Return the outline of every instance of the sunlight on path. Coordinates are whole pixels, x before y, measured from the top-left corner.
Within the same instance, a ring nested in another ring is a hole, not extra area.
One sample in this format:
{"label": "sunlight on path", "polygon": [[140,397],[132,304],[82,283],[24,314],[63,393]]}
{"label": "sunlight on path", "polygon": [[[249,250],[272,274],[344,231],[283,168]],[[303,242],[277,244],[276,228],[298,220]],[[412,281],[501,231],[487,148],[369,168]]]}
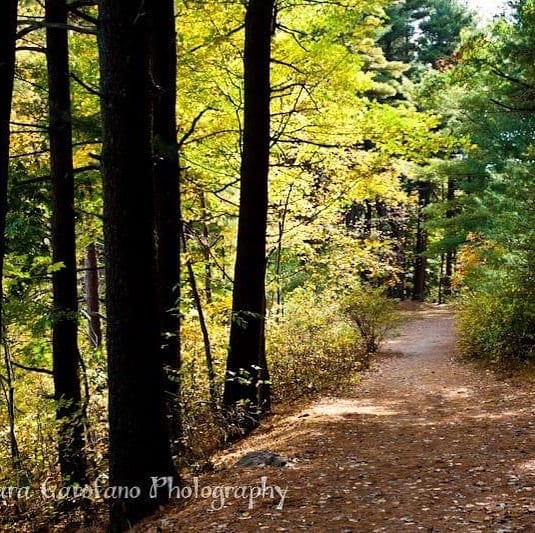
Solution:
{"label": "sunlight on path", "polygon": [[[170,507],[153,525],[163,531],[182,530],[201,531],[338,531],[361,533],[391,531],[464,532],[492,531],[496,532],[535,531],[535,460],[533,410],[530,391],[518,389],[456,361],[453,314],[449,308],[428,305],[413,313],[397,337],[391,339],[385,347],[396,354],[379,359],[352,395],[341,398],[324,398],[298,413],[267,421],[273,425],[220,455],[220,464],[230,466],[247,451],[266,448],[290,458],[290,467],[282,469],[267,467],[252,469],[227,468],[202,478],[203,485],[258,485],[261,476],[266,476],[269,483],[289,489],[283,508],[279,510],[274,499],[260,499],[251,509],[245,501],[230,499],[220,511],[209,512],[204,501],[193,501],[184,508]],[[145,524],[143,531],[152,530]]]}

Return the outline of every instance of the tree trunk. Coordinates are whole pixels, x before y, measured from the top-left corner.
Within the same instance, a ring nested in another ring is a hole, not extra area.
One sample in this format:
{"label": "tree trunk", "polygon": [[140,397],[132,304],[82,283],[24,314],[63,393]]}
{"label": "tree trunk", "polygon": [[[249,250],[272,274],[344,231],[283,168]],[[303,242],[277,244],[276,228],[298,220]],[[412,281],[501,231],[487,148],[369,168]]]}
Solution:
{"label": "tree trunk", "polygon": [[4,333],[5,329],[3,309],[3,275],[4,259],[6,251],[5,242],[5,233],[7,210],[7,202],[9,170],[10,136],[10,123],[15,65],[15,54],[18,0],[4,0],[0,6],[0,344],[5,344]]}
{"label": "tree trunk", "polygon": [[430,201],[431,189],[431,185],[425,181],[418,184],[418,200],[417,229],[415,255],[413,297],[411,298],[415,301],[424,301],[426,290],[426,277],[427,259],[425,255],[427,248],[427,232],[424,226],[424,216],[423,211]]}
{"label": "tree trunk", "polygon": [[274,0],[249,0],[245,20],[244,75],[244,128],[241,169],[241,190],[236,261],[234,279],[232,317],[226,379],[223,401],[225,406],[230,407],[241,401],[248,403],[248,410],[254,422],[258,406],[257,367],[265,358],[262,353],[263,347],[265,284],[265,268],[270,132],[270,71],[271,37]]}
{"label": "tree trunk", "polygon": [[282,266],[282,255],[284,234],[286,227],[286,219],[288,215],[288,209],[293,188],[293,184],[290,184],[284,204],[280,206],[278,225],[276,260],[275,268],[276,286],[276,321],[278,322],[283,313],[282,288],[281,270]]}
{"label": "tree trunk", "polygon": [[[257,373],[258,393],[258,409],[260,415],[266,415],[271,409],[271,387],[270,382],[271,380],[267,360],[265,346],[265,326],[261,332],[261,340]],[[264,298],[264,305],[263,309],[264,317],[266,314],[266,301]]]}
{"label": "tree trunk", "polygon": [[365,204],[365,208],[364,231],[364,235],[367,237],[371,237],[372,227],[372,218],[373,214],[372,209],[372,204],[370,200],[366,199],[365,201],[364,199]]}
{"label": "tree trunk", "polygon": [[181,445],[180,387],[179,376],[180,367],[179,320],[178,306],[180,278],[180,222],[179,167],[177,137],[176,102],[176,82],[177,82],[175,17],[173,0],[162,0],[153,4],[151,39],[151,71],[155,86],[153,134],[155,166],[154,170],[155,228],[157,243],[157,262],[159,295],[161,339],[161,357],[164,370],[163,379],[163,389],[165,393],[170,436],[174,452],[179,453]]}
{"label": "tree trunk", "polygon": [[396,282],[390,293],[391,297],[405,300],[406,296],[406,256],[405,251],[406,229],[401,208],[397,208],[392,211],[390,217],[390,231],[392,238],[392,245],[393,263],[398,272]]}
{"label": "tree trunk", "polygon": [[[454,271],[456,255],[455,250],[448,250],[446,256],[446,261],[444,281],[444,296],[452,296],[452,279]],[[455,180],[450,177],[447,184],[447,202],[453,202],[455,198],[456,184]],[[445,216],[449,219],[454,218],[455,214],[453,209],[448,209]]]}
{"label": "tree trunk", "polygon": [[[74,198],[75,194],[72,151],[72,134],[68,36],[66,28],[48,26],[46,31],[49,98],[49,123],[52,202],[52,244],[53,262],[61,267],[53,272],[53,319],[52,330],[53,366],[57,420],[59,424],[59,463],[64,482],[84,484],[86,480],[85,440],[81,401],[81,390],[79,372],[80,357],[77,338],[78,326],[78,310]],[[67,0],[46,0],[45,5],[47,23],[64,26],[67,22]]]}
{"label": "tree trunk", "polygon": [[129,0],[101,0],[99,33],[103,128],[102,168],[104,183],[104,226],[106,270],[107,340],[109,387],[109,443],[110,486],[129,486],[134,493],[139,486],[139,494],[129,498],[122,496],[110,501],[110,527],[112,531],[121,531],[155,510],[167,496],[166,491],[150,492],[150,477],[176,477],[169,443],[162,378],[159,300],[155,254],[153,185],[152,96],[149,41],[150,35],[147,11],[154,7],[154,1],[136,2]]}
{"label": "tree trunk", "polygon": [[9,427],[9,436],[11,457],[13,468],[16,473],[19,480],[23,479],[22,472],[22,465],[19,446],[16,434],[16,415],[15,392],[15,377],[13,369],[12,359],[6,332],[5,326],[2,333],[4,353],[5,376],[1,376],[1,385],[4,391],[8,415]]}
{"label": "tree trunk", "polygon": [[[191,260],[187,258],[186,264],[191,291],[192,296],[199,319],[199,323],[203,340],[209,390],[210,405],[213,413],[216,414],[218,404],[217,397],[216,378],[213,361],[212,348],[207,324],[197,283],[195,274]],[[185,254],[187,254],[187,241],[182,227],[181,234],[182,248]]]}
{"label": "tree trunk", "polygon": [[445,255],[441,253],[440,258],[439,276],[438,293],[438,304],[443,304],[444,302],[444,273],[445,259]]}
{"label": "tree trunk", "polygon": [[97,254],[95,244],[92,243],[86,247],[85,274],[86,302],[88,317],[88,333],[90,341],[93,347],[100,347],[102,343],[102,330],[100,314],[99,287],[99,280]]}
{"label": "tree trunk", "polygon": [[210,251],[210,235],[207,221],[208,215],[208,210],[205,195],[202,190],[200,193],[200,200],[202,216],[202,235],[203,241],[202,246],[205,264],[204,287],[205,297],[208,304],[212,303],[213,298],[212,283],[213,276],[212,271]]}
{"label": "tree trunk", "polygon": [[451,250],[446,253],[446,259],[444,281],[444,289],[443,293],[445,297],[451,296],[453,291],[452,290],[452,280],[454,272],[455,263],[456,257],[455,251]]}

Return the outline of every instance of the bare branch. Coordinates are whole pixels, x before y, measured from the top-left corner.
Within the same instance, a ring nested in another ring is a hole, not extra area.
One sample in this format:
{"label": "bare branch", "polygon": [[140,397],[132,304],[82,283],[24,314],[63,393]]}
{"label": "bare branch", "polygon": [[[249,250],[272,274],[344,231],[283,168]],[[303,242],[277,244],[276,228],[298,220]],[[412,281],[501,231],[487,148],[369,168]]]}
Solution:
{"label": "bare branch", "polygon": [[490,101],[496,105],[509,111],[516,112],[529,112],[527,113],[535,112],[535,107],[518,108],[504,103],[499,101],[492,98],[490,98]]}
{"label": "bare branch", "polygon": [[83,88],[88,92],[93,95],[100,97],[102,96],[101,92],[97,89],[89,85],[82,80],[75,74],[71,72],[70,77]]}
{"label": "bare branch", "polygon": [[507,74],[496,67],[494,66],[495,67],[491,67],[491,71],[498,76],[502,78],[512,82],[523,86],[529,89],[535,89],[535,86],[525,81]]}
{"label": "bare branch", "polygon": [[211,111],[215,111],[215,109],[211,107],[207,107],[207,108],[201,111],[194,119],[191,124],[189,128],[178,143],[178,149],[180,150],[189,137],[193,134],[198,123],[206,112]]}
{"label": "bare branch", "polygon": [[32,46],[26,45],[24,46],[20,46],[16,47],[16,52],[29,51],[27,52],[41,53],[46,54],[47,50],[46,51],[46,47],[40,46]]}
{"label": "bare branch", "polygon": [[[46,182],[50,180],[50,175],[43,175],[40,176],[21,181],[18,183],[21,185],[25,185],[39,183]],[[96,170],[100,170],[100,166],[96,165],[89,165],[77,168],[72,171],[76,175],[87,171]]]}
{"label": "bare branch", "polygon": [[98,25],[98,19],[86,13],[80,9],[78,9],[72,8],[74,9],[70,9],[71,13],[75,16],[97,27]]}
{"label": "bare branch", "polygon": [[242,24],[237,27],[231,30],[224,34],[218,36],[214,38],[211,42],[207,43],[203,43],[196,46],[189,50],[189,53],[193,53],[206,46],[212,45],[214,41],[223,40],[242,30],[244,26],[246,25]]}
{"label": "bare branch", "polygon": [[70,2],[69,1],[67,6],[70,10],[79,9],[85,7],[93,7],[98,6],[98,0],[74,0]]}
{"label": "bare branch", "polygon": [[20,39],[25,36],[34,31],[45,28],[54,28],[66,30],[84,34],[97,35],[96,29],[91,27],[68,24],[53,23],[44,21],[38,22],[26,19],[23,19],[18,22],[29,24],[17,32],[17,39]]}
{"label": "bare branch", "polygon": [[11,361],[11,364],[16,367],[24,370],[39,373],[48,375],[53,376],[53,372],[51,370],[35,367],[31,367],[18,363],[14,361]]}
{"label": "bare branch", "polygon": [[296,66],[291,64],[284,61],[273,58],[271,58],[271,63],[277,64],[280,65],[285,66],[293,70],[294,70],[300,74],[305,75],[305,73],[297,67]]}

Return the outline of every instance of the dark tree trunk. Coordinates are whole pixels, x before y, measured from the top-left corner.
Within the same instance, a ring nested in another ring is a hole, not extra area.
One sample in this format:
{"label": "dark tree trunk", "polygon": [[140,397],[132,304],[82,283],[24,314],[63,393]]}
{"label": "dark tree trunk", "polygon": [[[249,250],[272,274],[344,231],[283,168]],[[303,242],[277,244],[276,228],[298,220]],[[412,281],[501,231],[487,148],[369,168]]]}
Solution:
{"label": "dark tree trunk", "polygon": [[443,292],[445,297],[452,295],[452,280],[454,272],[456,257],[455,251],[451,250],[446,253],[445,264],[444,286],[444,290]]}
{"label": "dark tree trunk", "polygon": [[150,70],[150,24],[148,15],[155,1],[135,2],[128,0],[100,0],[99,47],[100,51],[103,130],[102,170],[104,181],[104,225],[106,272],[107,340],[109,384],[109,443],[110,486],[140,487],[140,496],[133,498],[120,497],[110,502],[111,530],[119,531],[152,512],[167,497],[165,492],[150,494],[150,476],[176,476],[169,443],[162,378],[159,305],[154,236],[155,221],[153,196],[152,81]]}
{"label": "dark tree trunk", "polygon": [[403,300],[406,298],[405,288],[406,282],[406,263],[405,250],[406,228],[403,215],[402,208],[395,208],[390,215],[390,231],[393,243],[392,248],[393,259],[394,265],[398,271],[396,284],[392,289],[391,296]]}
{"label": "dark tree trunk", "polygon": [[[81,390],[79,372],[80,357],[77,338],[78,326],[78,312],[74,199],[75,195],[72,150],[72,136],[68,33],[66,29],[48,26],[46,31],[49,98],[49,123],[52,202],[52,242],[53,262],[62,266],[53,273],[53,322],[52,326],[53,366],[57,418],[59,423],[59,463],[63,479],[71,483],[85,483],[86,477],[85,440],[81,401]],[[65,26],[67,20],[67,0],[45,0],[46,22]]]}
{"label": "dark tree trunk", "polygon": [[[205,359],[207,370],[207,374],[209,389],[210,405],[213,413],[216,413],[218,405],[217,399],[216,376],[214,368],[212,350],[209,332],[202,304],[200,293],[198,288],[195,274],[191,260],[187,258],[186,264],[191,291],[191,293],[199,319],[199,324],[203,340],[205,355]],[[184,254],[188,254],[187,241],[182,226],[181,231],[181,237],[182,247]]]}
{"label": "dark tree trunk", "polygon": [[18,0],[4,0],[0,6],[0,342],[3,346],[5,328],[3,312],[3,275],[4,259],[6,251],[5,242],[5,233],[7,210],[7,201],[9,169],[10,135],[10,122],[15,65],[15,54]]}
{"label": "dark tree trunk", "polygon": [[276,254],[275,274],[276,276],[276,317],[277,323],[283,314],[282,287],[281,271],[282,265],[282,255],[284,234],[286,227],[286,220],[288,213],[288,209],[293,188],[293,184],[291,184],[288,191],[284,204],[280,206],[282,209],[278,223],[277,249]]}
{"label": "dark tree trunk", "polygon": [[[236,261],[234,279],[232,319],[226,378],[223,401],[225,406],[230,407],[241,401],[249,402],[249,410],[253,420],[258,405],[257,368],[265,359],[263,349],[266,243],[270,131],[270,70],[271,38],[274,0],[250,0],[245,17],[244,82],[244,129],[241,171],[241,192]],[[245,380],[235,378],[244,372],[251,379]]]}
{"label": "dark tree trunk", "polygon": [[[257,374],[258,390],[258,408],[261,415],[268,413],[271,409],[271,390],[270,379],[271,381],[267,360],[265,346],[265,328],[262,328],[262,333]],[[263,312],[265,317],[266,311],[266,301],[264,298],[264,303]]]}
{"label": "dark tree trunk", "polygon": [[372,219],[373,213],[372,208],[373,210],[372,202],[367,199],[363,202],[365,202],[365,211],[364,230],[364,234],[367,238],[371,236],[372,228]]}
{"label": "dark tree trunk", "polygon": [[22,472],[22,465],[20,451],[16,434],[16,414],[15,391],[15,380],[13,364],[5,327],[2,333],[4,354],[5,376],[2,376],[3,381],[2,388],[4,389],[9,425],[9,437],[11,458],[14,471],[19,475],[19,480],[23,479]]}
{"label": "dark tree trunk", "polygon": [[427,248],[427,232],[424,226],[424,215],[423,211],[430,201],[431,189],[430,183],[421,181],[418,185],[418,199],[417,228],[415,254],[414,275],[414,282],[412,299],[416,301],[424,301],[426,292],[426,277],[427,259],[425,255]]}
{"label": "dark tree trunk", "polygon": [[[452,279],[454,271],[456,256],[455,250],[448,250],[446,254],[446,260],[444,280],[444,296],[452,296]],[[456,184],[454,179],[450,177],[447,184],[447,201],[452,203],[455,198]],[[453,209],[450,208],[446,214],[446,218],[453,218],[455,214]]]}
{"label": "dark tree trunk", "polygon": [[200,196],[201,210],[203,219],[202,222],[203,252],[205,264],[204,287],[205,297],[208,304],[212,303],[213,296],[212,292],[212,278],[213,280],[210,251],[210,234],[207,221],[208,217],[208,210],[205,195],[203,191],[201,191]]}
{"label": "dark tree trunk", "polygon": [[95,347],[100,347],[102,343],[102,330],[100,312],[99,289],[99,278],[96,245],[92,243],[86,247],[85,274],[86,302],[88,317],[88,333],[91,344]]}
{"label": "dark tree trunk", "polygon": [[444,288],[443,283],[444,277],[445,255],[441,253],[440,260],[439,276],[438,293],[438,304],[440,304],[444,303]]}
{"label": "dark tree trunk", "polygon": [[154,172],[155,218],[155,228],[157,243],[157,260],[161,330],[161,357],[164,370],[163,379],[163,388],[165,393],[170,436],[175,454],[179,452],[181,445],[180,389],[179,376],[180,367],[179,322],[178,302],[179,298],[180,270],[179,264],[180,240],[179,162],[178,157],[176,107],[176,82],[177,82],[175,17],[173,0],[162,0],[153,4],[153,17],[151,35],[151,71],[154,84],[154,112],[153,135],[155,165]]}

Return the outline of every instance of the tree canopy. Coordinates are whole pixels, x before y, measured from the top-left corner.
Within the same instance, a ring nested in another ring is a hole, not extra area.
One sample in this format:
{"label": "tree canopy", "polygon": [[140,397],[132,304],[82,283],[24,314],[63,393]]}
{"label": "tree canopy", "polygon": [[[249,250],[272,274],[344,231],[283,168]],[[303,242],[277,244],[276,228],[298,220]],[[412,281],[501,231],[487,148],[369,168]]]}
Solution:
{"label": "tree canopy", "polygon": [[[340,387],[363,368],[396,318],[396,300],[456,302],[462,352],[491,361],[532,361],[535,348],[535,232],[534,187],[535,1],[514,0],[511,13],[476,28],[475,15],[459,0],[227,1],[146,0],[142,7],[129,1],[5,0],[0,7],[0,335],[2,340],[0,431],[0,486],[53,479],[60,486],[83,485],[109,472],[112,484],[141,489],[139,497],[111,502],[110,529],[120,531],[155,510],[166,498],[163,492],[150,496],[149,476],[164,476],[179,484],[181,472],[206,468],[211,453],[250,432],[275,404]],[[82,504],[21,506],[7,501],[5,524],[37,516],[49,524],[74,509],[86,511]]]}

